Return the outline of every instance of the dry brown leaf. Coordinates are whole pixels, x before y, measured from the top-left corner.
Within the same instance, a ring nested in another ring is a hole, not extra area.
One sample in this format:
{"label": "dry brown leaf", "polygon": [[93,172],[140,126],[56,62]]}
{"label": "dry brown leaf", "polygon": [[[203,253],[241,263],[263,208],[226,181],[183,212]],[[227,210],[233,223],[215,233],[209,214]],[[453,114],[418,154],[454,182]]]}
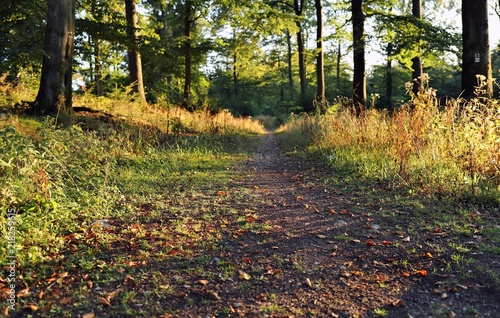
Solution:
{"label": "dry brown leaf", "polygon": [[32,303],[28,303],[25,305],[25,309],[31,310],[32,311],[36,311],[38,310],[38,306],[36,304]]}
{"label": "dry brown leaf", "polygon": [[99,297],[98,299],[98,303],[102,304],[106,306],[111,306],[111,304],[109,300],[103,297]]}
{"label": "dry brown leaf", "polygon": [[9,314],[8,307],[6,306],[4,307],[0,310],[0,316],[3,317],[8,317]]}
{"label": "dry brown leaf", "polygon": [[67,305],[67,304],[71,303],[72,299],[69,297],[65,297],[63,298],[58,302],[63,305]]}
{"label": "dry brown leaf", "polygon": [[188,294],[185,292],[177,292],[173,294],[174,296],[174,297],[178,298],[182,298],[187,297]]}
{"label": "dry brown leaf", "polygon": [[29,288],[25,288],[27,289],[20,290],[17,294],[17,297],[21,298],[26,297],[28,297],[30,293]]}
{"label": "dry brown leaf", "polygon": [[197,281],[198,284],[202,285],[206,285],[210,282],[209,281],[205,279],[201,279]]}
{"label": "dry brown leaf", "polygon": [[404,302],[400,299],[398,299],[396,300],[391,303],[393,305],[391,306],[397,307],[401,307],[405,306]]}
{"label": "dry brown leaf", "polygon": [[309,278],[306,278],[306,285],[311,288],[313,287],[313,286]]}
{"label": "dry brown leaf", "polygon": [[88,312],[90,313],[86,313],[82,315],[82,318],[94,318],[95,316],[94,312]]}

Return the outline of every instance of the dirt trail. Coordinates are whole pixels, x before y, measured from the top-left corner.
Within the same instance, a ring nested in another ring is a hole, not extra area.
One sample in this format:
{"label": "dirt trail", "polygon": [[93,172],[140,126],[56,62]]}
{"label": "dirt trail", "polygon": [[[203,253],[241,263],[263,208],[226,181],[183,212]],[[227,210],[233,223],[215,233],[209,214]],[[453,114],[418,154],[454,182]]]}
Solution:
{"label": "dirt trail", "polygon": [[[242,178],[228,191],[245,191],[246,195],[233,204],[246,212],[246,222],[228,224],[227,237],[222,238],[220,249],[210,254],[211,261],[204,267],[204,271],[217,273],[218,278],[203,286],[194,283],[188,287],[191,304],[187,305],[184,299],[175,299],[171,306],[185,317],[422,317],[495,317],[500,308],[498,296],[476,282],[461,280],[453,271],[443,271],[448,261],[426,257],[425,234],[412,232],[411,236],[405,232],[410,225],[411,211],[399,210],[397,206],[385,207],[383,200],[369,201],[363,191],[345,183],[331,181],[337,180],[326,167],[285,154],[276,135],[269,134],[253,158],[243,167]],[[399,219],[393,215],[404,215]]]}
{"label": "dirt trail", "polygon": [[[423,257],[425,250],[421,250],[424,238],[412,238],[411,242],[406,242],[405,221],[395,222],[393,217],[381,217],[378,212],[382,210],[382,202],[368,202],[361,190],[342,186],[332,184],[330,170],[313,162],[286,155],[283,151],[278,136],[270,133],[254,157],[250,160],[245,168],[247,176],[235,186],[249,189],[258,202],[257,206],[248,205],[250,230],[241,231],[225,242],[225,248],[214,258],[233,265],[238,277],[221,283],[217,292],[217,299],[201,316],[209,316],[225,307],[228,316],[263,317],[375,317],[494,317],[499,308],[498,297],[478,284],[460,285],[454,274],[439,271],[447,265],[439,260]],[[420,269],[427,269],[428,275],[419,275]],[[409,256],[408,250],[417,250],[414,256]]]}

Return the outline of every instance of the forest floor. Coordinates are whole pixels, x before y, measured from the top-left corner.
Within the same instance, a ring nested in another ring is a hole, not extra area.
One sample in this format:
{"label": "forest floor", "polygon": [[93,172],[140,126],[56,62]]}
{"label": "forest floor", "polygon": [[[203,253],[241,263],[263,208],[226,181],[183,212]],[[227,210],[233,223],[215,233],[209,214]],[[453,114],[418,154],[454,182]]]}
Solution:
{"label": "forest floor", "polygon": [[497,230],[499,211],[494,208],[471,208],[467,204],[444,200],[433,201],[396,190],[380,182],[362,180],[342,173],[317,160],[283,151],[279,135],[269,133],[262,141],[256,152],[241,165],[230,169],[231,180],[227,183],[214,181],[218,188],[207,186],[196,188],[181,183],[172,192],[162,189],[148,202],[125,196],[119,204],[138,207],[136,215],[97,222],[90,231],[68,235],[67,260],[79,260],[72,267],[63,261],[53,266],[45,278],[30,286],[20,316],[118,317],[448,317],[497,317],[500,311],[499,262],[498,252],[485,249],[488,240],[482,231]]}

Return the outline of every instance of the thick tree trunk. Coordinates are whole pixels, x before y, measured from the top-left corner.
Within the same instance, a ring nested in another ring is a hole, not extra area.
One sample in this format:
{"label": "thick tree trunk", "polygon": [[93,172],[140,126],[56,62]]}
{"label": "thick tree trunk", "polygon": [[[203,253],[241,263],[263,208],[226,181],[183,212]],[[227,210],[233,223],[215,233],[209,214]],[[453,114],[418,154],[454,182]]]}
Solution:
{"label": "thick tree trunk", "polygon": [[463,36],[462,87],[463,92],[462,95],[465,98],[470,98],[475,96],[475,87],[479,85],[477,75],[485,76],[487,84],[483,87],[485,95],[491,97],[493,93],[492,74],[490,50],[488,24],[488,5],[487,0],[462,0],[462,14]]}
{"label": "thick tree trunk", "polygon": [[36,114],[53,114],[62,113],[68,115],[72,115],[72,67],[74,48],[75,16],[75,5],[73,0],[48,0],[47,21],[45,36],[45,54],[43,59],[41,79],[38,94],[31,110]]}
{"label": "thick tree trunk", "polygon": [[326,107],[325,84],[324,65],[323,37],[323,11],[322,0],[315,0],[316,11],[317,23],[317,63],[316,67],[317,81],[317,88],[316,101],[321,110],[324,110]]}
{"label": "thick tree trunk", "polygon": [[192,54],[191,33],[191,29],[193,21],[192,18],[192,5],[193,5],[191,0],[187,0],[185,4],[184,25],[184,31],[185,41],[184,45],[185,67],[185,75],[183,95],[183,106],[188,109],[191,109],[191,92],[192,70],[191,72],[192,64]]}
{"label": "thick tree trunk", "polygon": [[365,50],[364,27],[365,18],[363,11],[363,0],[352,0],[353,41],[354,68],[353,81],[353,103],[358,113],[366,106],[366,83],[365,60]]}
{"label": "thick tree trunk", "polygon": [[[414,96],[418,96],[418,93],[423,89],[422,84],[422,75],[423,71],[421,59],[421,56],[417,56],[412,59],[412,74],[413,84],[412,91]],[[421,4],[421,0],[412,0],[412,13],[414,17],[418,19],[422,19]]]}
{"label": "thick tree trunk", "polygon": [[127,29],[127,33],[129,40],[128,51],[127,49],[129,68],[129,73],[131,85],[134,92],[138,93],[141,101],[146,102],[143,79],[141,56],[138,49],[139,34],[138,25],[138,18],[136,8],[136,0],[125,0],[126,10]]}

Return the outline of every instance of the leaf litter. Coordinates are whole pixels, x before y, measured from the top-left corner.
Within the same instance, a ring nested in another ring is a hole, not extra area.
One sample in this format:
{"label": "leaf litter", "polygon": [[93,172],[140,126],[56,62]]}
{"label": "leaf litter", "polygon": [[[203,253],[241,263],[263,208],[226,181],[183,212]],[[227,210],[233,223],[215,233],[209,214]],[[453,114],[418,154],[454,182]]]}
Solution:
{"label": "leaf litter", "polygon": [[[218,188],[192,189],[180,185],[174,196],[164,196],[170,211],[164,210],[161,195],[137,207],[141,213],[126,220],[98,220],[88,229],[67,236],[68,248],[60,262],[55,262],[52,273],[37,276],[31,285],[18,291],[18,296],[24,307],[12,315],[21,317],[27,314],[43,317],[59,316],[110,317],[372,317],[384,309],[387,317],[415,317],[453,315],[468,317],[493,317],[500,309],[497,287],[478,279],[481,275],[459,262],[483,240],[479,225],[471,224],[471,235],[456,234],[450,227],[434,224],[429,218],[413,217],[412,205],[397,201],[384,185],[374,183],[368,187],[381,192],[382,198],[368,195],[365,184],[352,184],[347,188],[342,176],[323,164],[284,154],[277,135],[269,134],[255,155],[241,169],[236,169],[233,181]],[[492,265],[484,270],[499,271],[498,259],[482,252],[473,255],[480,261]],[[471,213],[468,223],[478,222],[477,213]],[[83,252],[93,256],[91,260],[78,255]],[[124,204],[132,203],[133,198],[126,198]]]}

